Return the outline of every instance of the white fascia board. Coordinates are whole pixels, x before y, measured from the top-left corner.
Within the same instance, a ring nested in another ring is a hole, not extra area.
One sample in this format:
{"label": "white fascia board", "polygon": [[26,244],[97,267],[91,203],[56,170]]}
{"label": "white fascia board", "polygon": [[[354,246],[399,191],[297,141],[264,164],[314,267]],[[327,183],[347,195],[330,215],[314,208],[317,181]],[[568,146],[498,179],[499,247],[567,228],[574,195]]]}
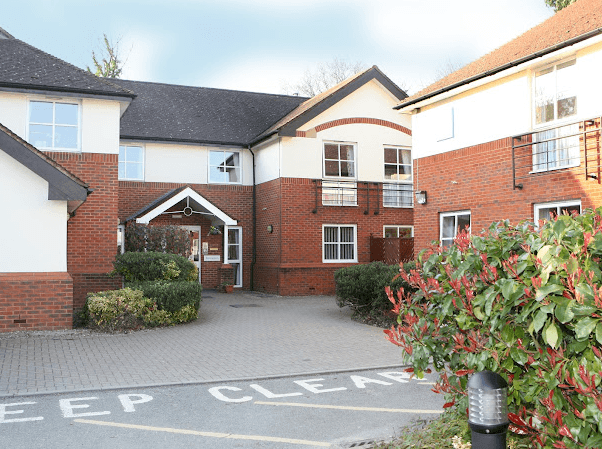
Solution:
{"label": "white fascia board", "polygon": [[188,187],[184,190],[155,208],[143,216],[136,219],[136,222],[142,224],[149,224],[149,222],[179,202],[188,197],[189,197],[200,204],[212,214],[228,226],[236,226],[238,221],[233,219],[216,207],[195,191]]}
{"label": "white fascia board", "polygon": [[569,53],[575,53],[582,49],[602,42],[602,34],[570,46],[564,47],[556,51],[535,58],[495,74],[481,78],[472,82],[447,91],[435,96],[399,109],[400,113],[411,113],[415,110],[427,106],[452,98],[467,91],[477,88],[504,78],[523,71],[528,70],[535,66],[540,66],[548,61],[552,61],[556,59],[561,59],[567,57]]}

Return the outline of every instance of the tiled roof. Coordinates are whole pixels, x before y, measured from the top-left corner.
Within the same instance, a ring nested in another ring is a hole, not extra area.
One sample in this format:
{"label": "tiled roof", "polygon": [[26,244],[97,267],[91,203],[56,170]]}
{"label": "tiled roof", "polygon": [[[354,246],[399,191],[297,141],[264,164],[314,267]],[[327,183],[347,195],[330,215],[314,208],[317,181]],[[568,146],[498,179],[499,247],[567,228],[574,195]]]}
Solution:
{"label": "tiled roof", "polygon": [[454,88],[465,83],[493,74],[517,64],[537,57],[557,49],[563,45],[598,34],[602,33],[602,0],[579,0],[563,9],[550,18],[511,41],[488,54],[432,84],[418,93],[407,98],[399,104],[397,108],[405,107]]}
{"label": "tiled roof", "polygon": [[123,139],[132,139],[234,145],[248,145],[252,139],[306,100],[302,97],[237,91],[124,80],[112,80],[117,84],[134,92],[137,96],[122,116],[120,134]]}
{"label": "tiled roof", "polygon": [[4,31],[0,36],[0,88],[43,90],[48,91],[67,92],[124,97],[133,97],[133,94],[114,84],[76,67],[13,37]]}
{"label": "tiled roof", "polygon": [[[401,100],[408,95],[397,86],[379,70],[377,66],[373,66],[365,70],[356,74],[327,90],[305,101],[256,138],[256,141],[260,140],[281,129],[306,115],[311,115],[306,121],[312,118],[324,109],[331,106],[333,102],[339,101],[343,97],[359,87],[369,80],[376,78]],[[312,114],[308,114],[312,109],[316,111]],[[320,108],[321,104],[324,107]]]}

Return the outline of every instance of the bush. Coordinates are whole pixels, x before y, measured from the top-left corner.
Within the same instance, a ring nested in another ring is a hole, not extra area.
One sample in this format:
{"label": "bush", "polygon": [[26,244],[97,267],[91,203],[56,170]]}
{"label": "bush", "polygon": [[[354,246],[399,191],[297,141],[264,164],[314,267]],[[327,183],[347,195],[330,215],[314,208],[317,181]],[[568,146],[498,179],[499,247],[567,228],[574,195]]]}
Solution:
{"label": "bush", "polygon": [[462,412],[467,408],[466,386],[469,374],[486,369],[500,373],[509,383],[510,429],[531,439],[531,447],[580,448],[602,447],[602,279],[602,209],[577,216],[564,215],[540,224],[540,231],[526,221],[513,227],[507,222],[494,223],[489,229],[471,237],[461,232],[452,247],[444,249],[435,246],[419,254],[418,269],[400,273],[401,277],[418,290],[415,294],[388,292],[400,324],[386,331],[389,340],[403,348],[405,355],[419,376],[427,370],[431,360],[441,377],[433,390],[447,394],[446,408],[455,404]]}
{"label": "bush", "polygon": [[195,265],[185,257],[179,255],[159,252],[127,252],[116,256],[113,273],[124,276],[126,282],[148,281],[171,280],[198,280],[198,273]]}
{"label": "bush", "polygon": [[166,226],[150,226],[142,224],[130,223],[125,227],[125,252],[161,252],[177,254],[187,258],[190,254],[191,245],[189,232],[181,227],[168,225]]}
{"label": "bush", "polygon": [[174,313],[186,306],[192,306],[198,312],[200,304],[202,291],[202,286],[196,281],[146,281],[140,282],[127,283],[127,287],[142,291],[145,296],[155,301],[159,309]]}
{"label": "bush", "polygon": [[196,319],[199,310],[191,303],[172,313],[166,310],[159,309],[153,300],[144,296],[143,291],[126,288],[120,290],[92,293],[88,295],[84,310],[87,315],[87,320],[90,327],[112,332],[130,329],[138,329],[146,327],[163,326],[186,322]]}
{"label": "bush", "polygon": [[[339,269],[335,273],[337,304],[341,307],[348,305],[358,314],[365,316],[374,314],[381,315],[390,312],[391,304],[385,291],[386,285],[396,289],[403,287],[408,291],[413,291],[409,284],[399,277],[391,281],[399,273],[400,265],[387,265],[382,262],[372,262],[368,264],[350,266]],[[403,265],[408,270],[414,268],[414,261]]]}

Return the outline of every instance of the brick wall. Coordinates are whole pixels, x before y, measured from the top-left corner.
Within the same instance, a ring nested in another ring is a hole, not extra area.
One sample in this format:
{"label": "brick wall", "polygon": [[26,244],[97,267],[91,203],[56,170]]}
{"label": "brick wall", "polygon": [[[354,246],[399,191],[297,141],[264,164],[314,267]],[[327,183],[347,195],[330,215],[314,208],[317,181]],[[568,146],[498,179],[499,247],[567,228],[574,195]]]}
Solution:
{"label": "brick wall", "polygon": [[114,154],[47,152],[48,155],[88,184],[94,190],[83,204],[68,221],[68,252],[67,257],[68,271],[73,279],[73,301],[75,310],[82,307],[87,293],[117,288],[121,287],[121,280],[106,276],[113,268],[112,263],[116,253],[118,217],[118,155]]}
{"label": "brick wall", "polygon": [[523,189],[513,189],[512,168],[512,145],[510,137],[433,156],[418,159],[414,161],[414,176],[417,190],[427,190],[428,200],[426,205],[416,205],[414,213],[415,253],[426,246],[433,240],[439,240],[439,213],[470,209],[472,233],[476,233],[489,226],[492,222],[507,219],[514,223],[524,220],[533,220],[533,206],[537,203],[568,200],[581,200],[583,209],[602,205],[602,190],[599,179],[586,179],[582,167],[558,170],[530,175],[519,182],[523,184]]}
{"label": "brick wall", "polygon": [[[318,190],[318,206],[316,210],[316,184],[311,179],[281,178],[257,186],[257,263],[255,269],[255,286],[257,290],[286,295],[334,294],[334,271],[349,264],[322,263],[322,224],[357,224],[357,235],[358,263],[366,263],[370,261],[369,235],[383,236],[383,225],[413,225],[413,208],[382,208],[382,195],[377,199],[375,191],[371,190],[369,198],[363,190],[358,193],[358,206],[322,206],[321,195]],[[273,226],[273,232],[269,233],[267,229],[268,224]],[[362,189],[364,183],[359,183]]]}
{"label": "brick wall", "polygon": [[57,273],[0,273],[0,332],[23,330],[48,330],[67,329],[72,327],[72,310],[73,282],[68,273],[61,272]]}

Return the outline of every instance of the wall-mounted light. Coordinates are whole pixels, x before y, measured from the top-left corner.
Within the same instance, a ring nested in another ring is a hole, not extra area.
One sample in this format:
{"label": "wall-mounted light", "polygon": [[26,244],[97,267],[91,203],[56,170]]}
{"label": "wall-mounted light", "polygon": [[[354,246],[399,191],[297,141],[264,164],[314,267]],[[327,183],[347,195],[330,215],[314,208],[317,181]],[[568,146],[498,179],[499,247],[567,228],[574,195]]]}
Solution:
{"label": "wall-mounted light", "polygon": [[273,231],[273,225],[268,225],[267,228],[268,233],[272,233]]}
{"label": "wall-mounted light", "polygon": [[417,203],[423,205],[427,203],[427,192],[425,191],[416,191],[415,194]]}
{"label": "wall-mounted light", "polygon": [[506,449],[506,433],[509,425],[507,399],[507,392],[508,384],[499,374],[489,371],[482,371],[474,374],[467,383],[469,406],[468,424],[471,429],[473,449]]}

